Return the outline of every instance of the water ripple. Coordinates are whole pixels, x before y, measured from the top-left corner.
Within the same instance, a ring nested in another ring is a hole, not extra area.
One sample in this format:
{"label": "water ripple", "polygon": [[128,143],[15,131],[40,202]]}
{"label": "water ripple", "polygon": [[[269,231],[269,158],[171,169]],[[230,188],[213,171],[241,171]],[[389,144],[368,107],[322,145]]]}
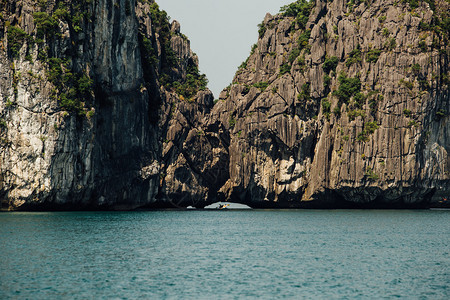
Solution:
{"label": "water ripple", "polygon": [[286,298],[319,299],[450,299],[450,224],[448,211],[307,211],[301,210],[283,211],[246,210],[242,211],[192,211],[49,213],[0,213],[0,299],[130,299],[143,298],[176,299],[261,299]]}

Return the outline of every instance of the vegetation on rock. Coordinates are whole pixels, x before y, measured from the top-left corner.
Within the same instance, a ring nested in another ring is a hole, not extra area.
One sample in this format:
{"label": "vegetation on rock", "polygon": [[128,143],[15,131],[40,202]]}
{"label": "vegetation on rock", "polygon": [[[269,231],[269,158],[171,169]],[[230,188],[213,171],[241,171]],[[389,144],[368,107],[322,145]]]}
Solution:
{"label": "vegetation on rock", "polygon": [[265,91],[269,84],[268,82],[261,82],[253,84],[253,86],[261,90],[261,91]]}
{"label": "vegetation on rock", "polygon": [[[138,0],[136,13],[138,21],[137,45],[129,38],[127,57],[137,57],[135,49],[139,46],[141,61],[136,73],[144,72],[144,78],[139,77],[130,94],[139,98],[142,114],[136,113],[134,104],[125,103],[127,111],[117,107],[117,117],[126,114],[130,135],[140,142],[150,141],[152,150],[139,156],[138,167],[148,166],[162,156],[162,162],[145,179],[161,199],[173,199],[165,192],[169,185],[194,186],[197,200],[207,202],[209,196],[230,197],[236,201],[271,206],[292,207],[329,201],[330,196],[366,203],[378,199],[392,201],[414,200],[408,185],[415,189],[423,174],[434,174],[429,187],[417,187],[418,197],[429,197],[431,184],[439,188],[448,162],[435,161],[433,157],[445,157],[446,144],[445,137],[434,134],[448,122],[448,14],[442,1],[424,1],[400,0],[388,6],[383,2],[348,0],[342,5],[325,1],[319,2],[299,0],[281,8],[281,14],[267,17],[258,27],[260,41],[251,48],[250,56],[242,63],[231,86],[226,88],[211,111],[212,98],[209,93],[202,93],[201,101],[192,106],[178,100],[194,100],[198,91],[206,89],[207,78],[199,72],[197,59],[187,45],[186,37],[179,33],[179,28],[154,1]],[[92,30],[89,20],[92,10],[81,9],[86,0],[62,1],[46,5],[40,0],[41,11],[33,13],[35,32],[29,36],[16,24],[24,24],[16,20],[6,26],[8,52],[16,64],[26,59],[26,67],[36,60],[46,69],[47,79],[53,89],[50,94],[63,110],[91,117],[95,110],[86,109],[101,91],[94,93],[94,80],[89,74],[97,74],[97,65],[85,64],[80,49],[91,49]],[[35,77],[21,66],[8,72],[15,97],[21,99],[21,76],[33,81]],[[130,1],[110,3],[116,21],[130,15],[133,10]],[[98,127],[111,125],[100,124],[111,100],[108,94],[99,107]],[[23,102],[7,99],[5,112],[10,113]],[[0,121],[2,132],[12,123],[2,115]],[[126,55],[106,53],[119,61]],[[63,32],[70,40],[59,43]],[[148,128],[146,119],[157,120]],[[146,136],[152,129],[156,138]],[[109,27],[109,37],[116,36]],[[106,82],[98,80],[96,88]],[[433,12],[427,11],[428,2]],[[174,192],[175,198],[184,198]],[[118,138],[118,151],[122,147]]]}
{"label": "vegetation on rock", "polygon": [[365,175],[369,181],[375,181],[379,179],[379,176],[374,172],[372,168],[368,167],[366,169]]}
{"label": "vegetation on rock", "polygon": [[[157,3],[150,3],[150,14],[155,31],[158,32],[158,43],[154,40],[150,40],[141,30],[139,38],[144,67],[144,75],[147,82],[152,82],[153,70],[157,71],[159,83],[167,89],[174,91],[179,95],[186,99],[190,99],[196,95],[198,91],[206,89],[208,81],[205,75],[200,73],[196,63],[190,59],[186,62],[187,73],[184,78],[178,78],[173,71],[180,65],[179,59],[171,46],[171,39],[173,34],[170,30],[169,18],[166,12],[160,9]],[[156,50],[156,44],[161,44],[161,53],[159,57]]]}
{"label": "vegetation on rock", "polygon": [[339,84],[340,82],[339,88],[337,91],[333,92],[333,95],[338,97],[338,98],[341,103],[348,103],[351,97],[356,95],[361,89],[361,82],[359,78],[357,77],[352,78],[348,78],[346,74],[345,73],[341,73],[338,78]]}
{"label": "vegetation on rock", "polygon": [[19,27],[17,26],[9,26],[7,31],[8,47],[9,50],[13,57],[14,56],[18,56],[19,52],[25,41],[30,39],[29,35],[25,34],[27,33]]}
{"label": "vegetation on rock", "polygon": [[195,96],[199,90],[205,90],[207,87],[208,81],[205,74],[200,74],[200,73],[196,65],[191,62],[188,67],[187,73],[186,80],[182,81],[175,81],[170,84],[167,84],[168,87],[172,87],[177,93],[177,94],[182,96],[186,99],[189,99]]}
{"label": "vegetation on rock", "polygon": [[326,58],[322,66],[323,70],[327,73],[328,73],[331,71],[336,71],[336,68],[339,62],[339,59],[335,56],[333,56],[329,58]]}
{"label": "vegetation on rock", "polygon": [[263,21],[262,23],[258,24],[258,32],[259,38],[263,37],[267,29]]}
{"label": "vegetation on rock", "polygon": [[62,109],[71,112],[75,112],[79,115],[86,115],[86,101],[90,99],[93,87],[93,81],[87,74],[79,73],[74,74],[67,68],[68,64],[67,60],[63,60],[59,58],[48,58],[48,64],[49,68],[47,73],[49,81],[53,83],[56,88],[53,93],[53,97],[57,99],[59,104]]}
{"label": "vegetation on rock", "polygon": [[36,26],[37,33],[36,34],[37,40],[36,40],[39,44],[45,36],[46,39],[53,38],[57,31],[58,27],[57,21],[54,17],[50,15],[45,12],[34,12],[33,15]]}
{"label": "vegetation on rock", "polygon": [[367,52],[366,61],[369,62],[373,62],[373,63],[377,62],[380,55],[381,55],[382,51],[378,49],[372,49]]}
{"label": "vegetation on rock", "polygon": [[346,66],[349,67],[353,64],[356,64],[361,62],[362,61],[361,56],[361,52],[360,45],[358,45],[356,49],[352,50],[349,54],[349,56],[346,62]]}
{"label": "vegetation on rock", "polygon": [[301,0],[297,0],[296,2],[283,6],[280,11],[281,11],[282,15],[288,17],[295,17],[297,23],[301,29],[305,29],[307,21],[308,21],[311,11],[314,6],[314,2],[313,1]]}
{"label": "vegetation on rock", "polygon": [[301,91],[298,96],[298,100],[302,103],[304,103],[311,99],[311,88],[309,83],[302,84]]}
{"label": "vegetation on rock", "polygon": [[279,76],[281,76],[285,74],[290,72],[291,68],[291,65],[288,63],[286,63],[280,66]]}

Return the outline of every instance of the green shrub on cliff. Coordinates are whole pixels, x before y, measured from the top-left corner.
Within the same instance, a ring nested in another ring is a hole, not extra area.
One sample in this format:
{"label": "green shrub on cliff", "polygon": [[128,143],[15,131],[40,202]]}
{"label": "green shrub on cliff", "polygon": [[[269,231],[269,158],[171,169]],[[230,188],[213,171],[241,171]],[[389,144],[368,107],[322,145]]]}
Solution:
{"label": "green shrub on cliff", "polygon": [[302,33],[299,37],[297,43],[298,41],[298,46],[300,50],[307,49],[308,49],[310,36],[311,36],[311,30],[306,30],[306,31]]}
{"label": "green shrub on cliff", "polygon": [[408,3],[411,9],[416,9],[419,5],[420,2],[425,2],[429,4],[431,9],[434,10],[435,8],[435,0],[425,0],[421,1],[417,0],[402,0],[403,3]]}
{"label": "green shrub on cliff", "polygon": [[399,81],[400,86],[401,85],[402,85],[407,88],[411,90],[414,88],[414,82],[408,80],[402,79]]}
{"label": "green shrub on cliff", "polygon": [[[299,37],[297,41],[297,47],[294,47],[291,52],[288,59],[289,63],[289,67],[290,67],[301,53],[302,50],[306,48],[309,53],[310,46],[309,44],[309,40],[311,33],[310,29],[305,31]],[[298,62],[299,64],[303,66],[304,64],[304,58],[300,58]]]}
{"label": "green shrub on cliff", "polygon": [[375,122],[369,122],[365,124],[364,129],[365,130],[367,134],[373,134],[379,127],[377,123]]}
{"label": "green shrub on cliff", "polygon": [[163,62],[165,62],[164,66],[169,69],[175,67],[176,67],[179,62],[179,60],[175,52],[172,48],[170,42],[170,40],[167,40],[163,45],[163,52],[162,59],[163,57]]}
{"label": "green shrub on cliff", "polygon": [[382,51],[378,49],[372,49],[367,52],[366,61],[370,63],[372,62],[375,63],[377,62],[380,55],[381,55]]}
{"label": "green shrub on cliff", "polygon": [[416,75],[420,74],[421,70],[421,66],[420,65],[416,63],[417,64],[413,64],[411,68],[412,72]]}
{"label": "green shrub on cliff", "polygon": [[333,110],[333,112],[336,117],[340,117],[341,115],[341,108],[338,106],[336,106]]}
{"label": "green shrub on cliff", "polygon": [[162,47],[161,56],[161,64],[163,69],[162,72],[167,74],[171,73],[171,69],[177,66],[178,62],[178,59],[175,53],[171,47],[171,43],[170,43],[172,32],[171,34],[170,27],[169,18],[167,14],[164,10],[160,10],[158,5],[155,3],[150,4],[150,15],[152,22],[153,27],[154,25],[154,30],[158,32],[159,36],[159,40]]}
{"label": "green shrub on cliff", "polygon": [[421,40],[418,44],[419,49],[420,48],[422,52],[427,52],[428,48],[428,46],[426,42],[422,40],[422,42]]}
{"label": "green shrub on cliff", "polygon": [[354,120],[358,117],[366,118],[365,117],[366,115],[364,110],[358,109],[354,109],[356,110],[349,110],[347,114],[349,121],[353,121]]}
{"label": "green shrub on cliff", "polygon": [[62,60],[63,59],[57,58],[49,58],[48,61],[48,70],[47,75],[50,82],[57,86],[62,83],[61,82],[63,73]]}
{"label": "green shrub on cliff", "polygon": [[19,27],[17,26],[9,26],[7,32],[8,48],[13,56],[18,56],[20,50],[24,43],[27,39],[30,39],[30,36],[26,34],[26,32]]}
{"label": "green shrub on cliff", "polygon": [[289,60],[288,58],[290,64],[292,64],[300,54],[301,50],[298,48],[294,48],[291,52],[289,56]]}
{"label": "green shrub on cliff", "polygon": [[160,10],[160,9],[158,5],[159,4],[154,3],[150,4],[150,13],[152,22],[155,27],[159,27],[164,26],[168,23],[169,19],[167,14],[164,10]]}
{"label": "green shrub on cliff", "polygon": [[354,6],[357,5],[361,4],[362,2],[366,2],[367,4],[367,1],[361,0],[351,0],[347,2],[348,7],[350,12],[353,12]]}
{"label": "green shrub on cliff", "polygon": [[67,67],[67,62],[60,58],[50,57],[47,62],[48,66],[47,75],[48,79],[55,87],[55,89],[52,96],[57,99],[60,107],[62,109],[69,112],[74,112],[81,116],[81,115],[85,115],[85,104],[91,95],[93,88],[93,81],[87,74],[81,73],[72,73]]}
{"label": "green shrub on cliff", "polygon": [[333,56],[329,58],[326,58],[324,63],[322,66],[323,70],[327,73],[328,73],[331,71],[335,71],[338,64],[339,60],[336,56]]}
{"label": "green shrub on cliff", "polygon": [[309,83],[304,83],[301,88],[301,92],[299,93],[298,97],[297,97],[300,102],[304,103],[310,100],[311,98],[311,94],[310,96],[311,90],[311,88]]}
{"label": "green shrub on cliff", "polygon": [[370,138],[369,136],[375,132],[379,127],[377,123],[375,122],[369,122],[365,124],[363,131],[359,133],[357,137],[357,141],[364,142],[366,142],[370,140]]}
{"label": "green shrub on cliff", "polygon": [[438,119],[445,118],[447,115],[445,111],[446,110],[441,109],[440,110],[436,112],[436,116]]}
{"label": "green shrub on cliff", "polygon": [[82,96],[86,96],[87,95],[92,91],[93,85],[93,80],[86,75],[87,74],[82,74],[82,75],[78,77],[76,84],[77,88],[77,90]]}
{"label": "green shrub on cliff", "polygon": [[416,122],[418,121],[412,120],[408,122],[407,127],[410,128],[414,127],[418,127],[420,125]]}
{"label": "green shrub on cliff", "polygon": [[157,54],[153,47],[151,40],[147,39],[146,36],[141,33],[140,36],[141,53],[143,57],[145,66],[145,68],[147,68],[152,67],[150,66],[156,67],[158,63],[158,59]]}
{"label": "green shrub on cliff", "polygon": [[258,47],[258,45],[257,44],[253,44],[252,48],[251,49],[250,55],[253,55]]}
{"label": "green shrub on cliff", "polygon": [[360,132],[357,137],[356,140],[360,142],[366,142],[370,140],[370,138],[366,135],[364,131],[362,132]]}
{"label": "green shrub on cliff", "polygon": [[450,36],[450,20],[449,13],[448,11],[446,15],[442,15],[440,19],[438,19],[439,25],[440,29],[441,27],[441,32],[442,32],[444,37],[448,42],[448,40]]}
{"label": "green shrub on cliff", "polygon": [[77,112],[79,116],[80,115],[84,115],[84,107],[81,101],[78,100],[75,96],[75,92],[72,88],[68,93],[61,93],[59,96],[59,105],[63,110],[71,112]]}
{"label": "green shrub on cliff", "polygon": [[261,82],[253,84],[253,86],[261,90],[262,92],[266,90],[269,84],[268,82]]}
{"label": "green shrub on cliff", "polygon": [[408,109],[404,109],[403,112],[406,117],[410,118],[412,115],[412,111]]}
{"label": "green shrub on cliff", "polygon": [[38,39],[43,39],[44,37],[48,39],[54,36],[56,33],[57,28],[58,24],[55,18],[45,12],[35,12],[34,14],[33,12],[34,21],[36,25],[36,29],[37,31],[36,35]]}
{"label": "green shrub on cliff", "polygon": [[281,76],[287,73],[290,73],[291,67],[292,66],[288,63],[286,63],[282,65],[281,64],[280,69],[279,76]]}
{"label": "green shrub on cliff", "polygon": [[359,63],[362,61],[361,56],[361,54],[360,45],[358,44],[356,49],[352,50],[349,54],[349,56],[346,62],[346,66],[349,67],[353,64]]}
{"label": "green shrub on cliff", "polygon": [[326,99],[328,98],[324,98],[322,101],[322,110],[324,115],[328,120],[331,114],[331,103]]}
{"label": "green shrub on cliff", "polygon": [[327,74],[326,73],[323,77],[323,84],[325,89],[328,89],[331,83],[331,77]]}
{"label": "green shrub on cliff", "polygon": [[348,78],[346,74],[345,73],[341,73],[338,78],[338,80],[340,84],[338,90],[333,92],[333,95],[338,97],[338,98],[341,103],[348,103],[351,97],[356,95],[361,89],[361,83],[360,79],[356,77],[352,78]]}
{"label": "green shrub on cliff", "polygon": [[177,94],[188,100],[195,96],[199,90],[205,90],[207,86],[208,82],[206,75],[200,73],[196,65],[190,60],[187,70],[186,80],[182,81],[176,81],[171,84],[169,83],[165,85],[169,88],[173,88]]}
{"label": "green shrub on cliff", "polygon": [[53,15],[58,19],[60,20],[64,20],[68,18],[69,16],[69,12],[67,8],[60,8],[56,9]]}
{"label": "green shrub on cliff", "polygon": [[[145,32],[140,31],[140,46],[145,67],[144,70],[144,77],[147,82],[152,82],[155,71],[159,74],[159,83],[167,89],[174,91],[184,99],[189,100],[193,98],[199,90],[205,90],[207,85],[208,81],[205,75],[200,73],[195,63],[192,59],[182,62],[187,64],[186,77],[180,78],[174,75],[174,69],[180,69],[180,60],[171,46],[171,39],[173,35],[170,29],[169,17],[165,11],[160,9],[156,3],[150,3],[150,15],[154,31],[158,33],[158,40],[152,40],[147,37]],[[161,46],[161,52],[159,56],[154,48],[158,42]],[[187,38],[182,35],[185,40]]]}
{"label": "green shrub on cliff", "polygon": [[291,17],[295,17],[297,23],[301,29],[305,29],[308,20],[312,9],[314,6],[314,2],[312,1],[302,0],[298,0],[295,2],[281,7],[280,12],[281,12],[283,16]]}
{"label": "green shrub on cliff", "polygon": [[263,22],[259,24],[258,25],[258,32],[259,38],[262,38],[264,35],[267,29],[265,26],[264,22]]}
{"label": "green shrub on cliff", "polygon": [[379,176],[374,172],[372,168],[368,167],[366,169],[365,175],[369,181],[375,181],[379,179]]}
{"label": "green shrub on cliff", "polygon": [[397,44],[396,40],[395,38],[391,38],[389,39],[384,43],[384,47],[389,48],[387,49],[392,50],[396,48]]}
{"label": "green shrub on cliff", "polygon": [[363,93],[359,92],[357,92],[353,97],[353,102],[354,106],[360,109],[363,107],[366,101],[366,97]]}
{"label": "green shrub on cliff", "polygon": [[239,70],[244,69],[248,68],[247,67],[249,58],[246,59],[246,60],[242,62],[240,66],[238,68]]}

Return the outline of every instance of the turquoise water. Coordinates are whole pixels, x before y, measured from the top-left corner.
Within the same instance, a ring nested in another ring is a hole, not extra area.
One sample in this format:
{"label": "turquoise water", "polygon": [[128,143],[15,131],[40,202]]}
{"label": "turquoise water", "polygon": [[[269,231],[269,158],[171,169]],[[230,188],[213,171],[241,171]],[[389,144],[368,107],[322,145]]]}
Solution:
{"label": "turquoise water", "polygon": [[83,213],[0,213],[0,299],[249,299],[299,298],[304,299],[369,299],[392,298],[419,299],[450,299],[450,211],[386,211],[304,210],[282,211],[258,210],[229,210],[222,211],[87,212]]}

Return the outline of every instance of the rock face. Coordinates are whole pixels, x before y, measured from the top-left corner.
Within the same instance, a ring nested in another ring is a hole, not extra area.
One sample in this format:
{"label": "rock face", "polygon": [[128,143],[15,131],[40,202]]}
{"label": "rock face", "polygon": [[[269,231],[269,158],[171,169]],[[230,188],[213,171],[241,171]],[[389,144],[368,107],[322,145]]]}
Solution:
{"label": "rock face", "polygon": [[434,204],[450,194],[450,122],[448,1],[343,1],[298,1],[286,7],[276,17],[268,14],[260,25],[259,40],[215,105],[205,77],[198,72],[198,60],[176,21],[169,24],[167,15],[151,0],[87,0],[48,2],[0,0],[0,197],[3,209],[128,209],[135,208],[202,207],[218,201],[232,201],[255,207],[419,207]]}
{"label": "rock face", "polygon": [[[229,134],[229,179],[220,190],[222,198],[256,207],[402,207],[427,205],[437,202],[450,193],[450,112],[448,31],[437,33],[428,24],[436,24],[436,18],[448,18],[449,3],[437,0],[434,12],[425,1],[413,10],[405,1],[335,1],[316,1],[309,7],[305,1],[298,1],[282,14],[272,16],[268,14],[260,26],[260,37],[250,56],[237,72],[232,84],[223,91],[208,120],[207,125],[220,123]],[[297,5],[297,11],[290,13]]]}
{"label": "rock face", "polygon": [[62,1],[56,6],[51,0],[41,7],[35,0],[2,1],[0,23],[1,48],[0,53],[0,114],[1,120],[0,195],[3,209],[126,209],[140,207],[173,207],[174,195],[183,195],[183,206],[192,205],[198,198],[194,193],[195,185],[189,191],[179,183],[179,179],[195,181],[195,175],[188,169],[189,159],[183,153],[183,144],[189,133],[214,104],[211,92],[194,84],[188,85],[193,90],[191,99],[183,99],[174,92],[165,88],[160,82],[163,77],[166,87],[175,82],[185,83],[189,76],[199,77],[197,66],[198,60],[189,47],[189,41],[180,32],[180,25],[174,21],[170,27],[167,17],[153,1],[138,1],[130,0]]}

